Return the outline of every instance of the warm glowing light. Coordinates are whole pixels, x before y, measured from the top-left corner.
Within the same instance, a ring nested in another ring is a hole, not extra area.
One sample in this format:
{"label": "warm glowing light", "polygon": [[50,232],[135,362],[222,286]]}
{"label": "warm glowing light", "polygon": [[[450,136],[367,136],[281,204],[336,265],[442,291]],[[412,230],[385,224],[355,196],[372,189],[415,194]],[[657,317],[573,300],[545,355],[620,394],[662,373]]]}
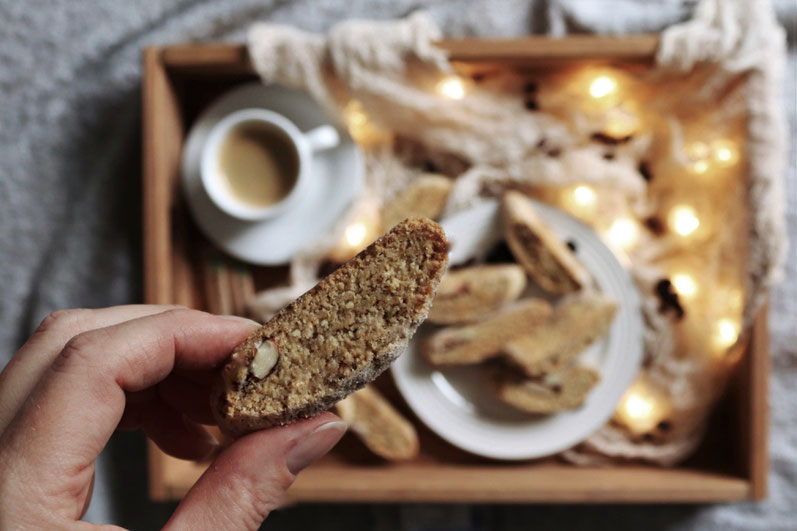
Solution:
{"label": "warm glowing light", "polygon": [[639,127],[639,119],[637,115],[625,107],[620,106],[608,110],[606,114],[606,120],[604,128],[604,132],[608,135],[615,138],[624,138],[636,133]]}
{"label": "warm glowing light", "polygon": [[465,86],[463,82],[460,78],[453,76],[444,79],[439,82],[436,87],[437,92],[441,95],[448,98],[457,100],[462,99],[465,95]]}
{"label": "warm glowing light", "polygon": [[671,281],[677,293],[686,298],[691,298],[695,296],[698,290],[698,287],[696,282],[692,276],[686,273],[676,273],[671,276]]}
{"label": "warm glowing light", "polygon": [[381,221],[376,203],[368,200],[354,207],[357,211],[348,220],[337,243],[330,251],[327,258],[335,263],[342,263],[349,260],[377,238],[380,234]]}
{"label": "warm glowing light", "polygon": [[358,222],[346,227],[345,232],[345,238],[347,243],[352,247],[359,247],[365,240],[368,230],[364,223]]}
{"label": "warm glowing light", "polygon": [[697,141],[693,142],[687,146],[686,151],[688,157],[693,160],[698,160],[705,159],[709,156],[710,152],[709,146],[705,142]]}
{"label": "warm glowing light", "polygon": [[364,111],[362,104],[356,100],[351,100],[345,107],[343,112],[349,127],[364,127],[367,123],[367,116]]}
{"label": "warm glowing light", "polygon": [[703,174],[707,172],[709,168],[709,164],[707,160],[698,160],[693,162],[690,166],[690,170],[694,173],[699,174]]}
{"label": "warm glowing light", "polygon": [[700,223],[695,211],[692,207],[684,205],[680,205],[675,207],[671,210],[668,218],[670,227],[677,233],[683,236],[687,236],[691,234],[699,227]]}
{"label": "warm glowing light", "polygon": [[729,166],[737,162],[739,155],[735,145],[731,142],[727,140],[717,140],[712,145],[714,157],[718,164],[725,166]]}
{"label": "warm glowing light", "polygon": [[717,321],[714,336],[714,342],[717,347],[723,349],[731,346],[737,341],[740,330],[737,322],[729,318],[722,318]]}
{"label": "warm glowing light", "polygon": [[589,87],[589,92],[592,97],[598,99],[605,97],[616,92],[617,88],[617,82],[611,77],[607,75],[601,75],[592,80]]}
{"label": "warm glowing light", "polygon": [[664,396],[654,388],[646,381],[637,381],[625,393],[616,411],[616,418],[624,424],[634,433],[639,434],[647,432],[655,428],[662,418],[669,414],[670,409]]}
{"label": "warm glowing light", "polygon": [[391,136],[389,132],[377,126],[368,116],[361,102],[357,100],[350,100],[343,109],[343,115],[345,122],[352,137],[356,142],[362,145],[370,145],[388,141]]}
{"label": "warm glowing light", "polygon": [[589,206],[595,203],[596,195],[594,191],[591,187],[584,185],[580,185],[573,189],[572,193],[573,199],[575,203],[581,206]]}
{"label": "warm glowing light", "polygon": [[690,160],[689,169],[692,173],[699,174],[705,174],[709,169],[710,165],[708,159],[711,154],[711,150],[706,142],[696,141],[687,145],[685,149],[686,155]]}
{"label": "warm glowing light", "polygon": [[639,233],[639,229],[638,224],[629,218],[618,218],[612,223],[605,235],[611,243],[623,250],[627,250],[634,246],[638,239]]}
{"label": "warm glowing light", "polygon": [[654,405],[648,398],[635,394],[630,394],[623,404],[624,413],[631,419],[642,419],[650,415],[654,409]]}

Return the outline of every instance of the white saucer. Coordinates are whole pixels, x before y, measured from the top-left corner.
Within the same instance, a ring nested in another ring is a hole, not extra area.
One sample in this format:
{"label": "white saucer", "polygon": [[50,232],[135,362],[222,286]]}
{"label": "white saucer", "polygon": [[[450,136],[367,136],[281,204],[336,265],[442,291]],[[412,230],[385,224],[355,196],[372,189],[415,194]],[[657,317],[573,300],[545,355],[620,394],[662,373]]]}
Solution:
{"label": "white saucer", "polygon": [[[593,230],[560,210],[535,202],[540,215],[563,239],[575,242],[578,256],[594,276],[598,289],[619,303],[619,308],[608,335],[594,344],[580,356],[584,364],[596,368],[602,377],[581,408],[546,416],[536,416],[517,411],[492,397],[485,369],[478,367],[461,367],[438,370],[428,365],[417,349],[424,336],[438,328],[430,324],[423,325],[411,342],[406,353],[393,364],[392,371],[397,387],[417,416],[443,439],[469,452],[491,458],[511,460],[536,458],[557,453],[573,446],[586,438],[610,419],[620,399],[639,371],[643,352],[643,326],[638,292],[629,274]],[[450,258],[453,265],[484,254],[500,240],[499,202],[490,200],[440,222],[452,244]]]}
{"label": "white saucer", "polygon": [[[345,129],[332,122],[329,116],[306,93],[278,86],[266,86],[256,82],[243,85],[221,96],[199,117],[189,133],[184,149],[182,163],[182,181],[184,194],[197,224],[204,234],[218,247],[231,255],[244,261],[260,265],[273,265],[286,263],[302,248],[321,238],[338,220],[361,190],[363,181],[363,159],[360,151]],[[213,204],[201,184],[199,169],[202,148],[212,127],[224,116],[239,109],[253,107],[266,108],[286,116],[303,132],[328,123],[337,128],[341,142],[334,148],[313,155],[312,174],[306,194],[295,208],[280,216],[262,221],[252,222],[237,220],[224,213]]]}

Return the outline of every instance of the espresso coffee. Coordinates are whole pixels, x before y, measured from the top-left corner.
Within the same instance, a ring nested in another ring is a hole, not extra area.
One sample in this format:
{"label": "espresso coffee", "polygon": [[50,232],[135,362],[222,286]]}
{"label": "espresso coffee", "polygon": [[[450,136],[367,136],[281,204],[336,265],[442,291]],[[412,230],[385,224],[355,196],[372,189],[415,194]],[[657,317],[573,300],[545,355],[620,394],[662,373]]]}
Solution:
{"label": "espresso coffee", "polygon": [[299,157],[295,146],[286,134],[270,124],[256,121],[241,122],[230,130],[220,144],[218,154],[218,167],[222,182],[232,198],[249,206],[257,208],[270,206],[283,200],[291,191],[296,184],[299,171]]}

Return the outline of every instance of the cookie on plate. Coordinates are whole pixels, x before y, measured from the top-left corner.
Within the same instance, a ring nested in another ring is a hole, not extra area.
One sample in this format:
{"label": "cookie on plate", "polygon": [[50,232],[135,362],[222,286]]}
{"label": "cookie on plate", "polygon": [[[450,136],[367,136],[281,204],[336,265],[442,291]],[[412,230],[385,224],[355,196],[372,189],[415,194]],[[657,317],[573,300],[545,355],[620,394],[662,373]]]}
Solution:
{"label": "cookie on plate", "polygon": [[431,364],[437,366],[475,364],[486,360],[499,354],[506,343],[522,334],[530,328],[538,325],[548,319],[552,311],[549,303],[543,299],[529,298],[517,302],[489,318],[475,324],[458,327],[449,327],[432,334],[421,346],[424,355]]}
{"label": "cookie on plate", "polygon": [[508,303],[517,299],[526,287],[526,274],[521,266],[514,264],[500,264],[469,267],[449,272],[442,279],[427,320],[437,324],[457,324],[479,320],[496,312]]}
{"label": "cookie on plate", "polygon": [[407,187],[402,190],[389,202],[382,208],[382,229],[384,233],[406,218],[415,216],[435,219],[443,212],[449,195],[453,186],[452,179],[439,174],[426,173],[414,179]]}
{"label": "cookie on plate", "polygon": [[519,192],[511,191],[504,194],[502,206],[504,235],[511,252],[536,283],[545,290],[554,294],[565,294],[578,291],[589,284],[591,277],[589,273],[572,252],[543,221],[528,198]]}
{"label": "cookie on plate", "polygon": [[351,431],[356,434],[371,451],[385,459],[394,461],[411,459],[417,456],[419,449],[419,443],[417,433],[412,424],[404,417],[371,385],[370,384],[350,395],[336,404],[336,410],[338,415],[349,424]]}
{"label": "cookie on plate", "polygon": [[574,409],[581,406],[584,402],[588,393],[599,380],[598,372],[586,367],[564,367],[556,371],[546,374],[538,378],[530,379],[508,370],[502,371],[493,376],[493,385],[498,398],[504,402],[516,408],[529,413],[540,414],[548,414],[567,409]]}
{"label": "cookie on plate", "polygon": [[503,351],[508,361],[519,367],[528,376],[538,376],[552,371],[569,363],[579,354],[598,339],[607,333],[617,310],[617,303],[598,292],[577,295],[562,302],[555,308],[551,320],[531,328],[528,332],[513,339],[504,346]]}
{"label": "cookie on plate", "polygon": [[412,218],[404,221],[284,309],[233,350],[212,393],[212,408],[221,429],[234,436],[271,426],[284,424],[319,413],[375,378],[401,353],[417,327],[426,317],[439,282],[447,267],[448,243],[440,226],[428,219]]}

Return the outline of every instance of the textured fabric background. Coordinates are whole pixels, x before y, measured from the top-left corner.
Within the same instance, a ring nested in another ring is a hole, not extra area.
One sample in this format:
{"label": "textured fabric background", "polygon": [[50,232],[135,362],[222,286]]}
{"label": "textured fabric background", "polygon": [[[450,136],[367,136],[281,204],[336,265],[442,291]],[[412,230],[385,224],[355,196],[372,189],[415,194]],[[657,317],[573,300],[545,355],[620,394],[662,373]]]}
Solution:
{"label": "textured fabric background", "polygon": [[[141,300],[140,241],[140,49],[147,44],[213,40],[243,41],[246,28],[254,19],[293,24],[318,32],[345,18],[393,18],[426,8],[449,36],[508,36],[536,33],[600,32],[611,33],[654,31],[688,16],[695,2],[679,0],[648,2],[628,0],[438,1],[383,0],[251,1],[142,0],[135,2],[112,2],[105,0],[0,0],[0,300],[0,365],[4,364],[45,315],[58,308],[104,306]],[[793,141],[797,129],[797,6],[793,0],[776,0],[776,9],[789,37],[789,61],[784,91],[792,148],[787,171],[788,217],[791,245],[784,283],[773,294],[771,317],[773,366],[772,468],[770,498],[765,503],[718,506],[587,506],[574,508],[567,506],[348,505],[342,506],[306,505],[277,512],[268,519],[270,529],[561,529],[593,528],[630,529],[797,529],[797,418],[792,405],[797,402],[797,241],[797,161]],[[165,522],[174,505],[147,502],[144,440],[140,434],[116,435],[100,460],[95,496],[87,518],[138,528],[154,528]]]}

